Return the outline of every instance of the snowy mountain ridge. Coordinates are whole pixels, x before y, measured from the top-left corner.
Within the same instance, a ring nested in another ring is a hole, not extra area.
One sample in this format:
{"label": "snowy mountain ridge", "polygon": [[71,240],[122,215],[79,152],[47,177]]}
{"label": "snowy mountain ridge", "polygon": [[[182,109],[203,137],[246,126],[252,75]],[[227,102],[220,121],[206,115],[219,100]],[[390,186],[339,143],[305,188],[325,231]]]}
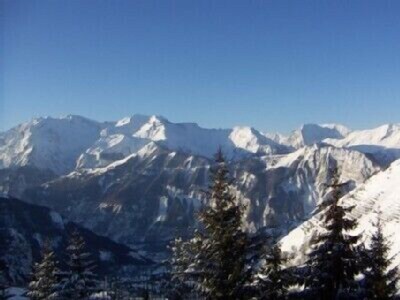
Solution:
{"label": "snowy mountain ridge", "polygon": [[333,139],[329,138],[322,141],[337,147],[348,148],[373,155],[379,161],[385,165],[389,165],[393,161],[400,158],[400,124],[386,124],[373,129],[353,131],[342,139]]}
{"label": "snowy mountain ridge", "polygon": [[0,134],[0,168],[18,167],[28,165],[33,165],[41,169],[48,169],[57,174],[66,174],[77,168],[94,168],[103,167],[137,152],[149,143],[154,142],[169,149],[210,158],[220,146],[229,158],[233,158],[245,155],[286,154],[303,147],[322,142],[341,148],[349,148],[365,153],[375,153],[382,157],[382,150],[386,151],[385,163],[392,161],[400,156],[400,125],[385,125],[375,129],[359,131],[351,131],[342,125],[330,124],[317,125],[313,124],[306,124],[288,136],[265,134],[251,127],[238,126],[231,129],[209,129],[203,128],[194,123],[173,123],[160,116],[154,116],[135,115],[113,122],[97,122],[78,116],[69,115],[61,118],[39,118],[17,126],[5,132]]}
{"label": "snowy mountain ridge", "polygon": [[318,143],[328,138],[337,139],[341,139],[347,136],[351,131],[351,130],[342,125],[338,124],[303,124],[300,128],[294,131],[288,136],[284,136],[280,134],[270,135],[272,134],[266,134],[279,143],[293,147],[297,149],[305,146],[309,146],[315,143]]}

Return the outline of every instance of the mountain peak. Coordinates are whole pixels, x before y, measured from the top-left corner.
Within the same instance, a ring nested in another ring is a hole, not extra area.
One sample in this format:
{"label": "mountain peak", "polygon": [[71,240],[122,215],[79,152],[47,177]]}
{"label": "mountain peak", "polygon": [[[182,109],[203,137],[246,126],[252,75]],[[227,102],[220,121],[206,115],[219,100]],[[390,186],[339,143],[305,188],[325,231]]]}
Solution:
{"label": "mountain peak", "polygon": [[169,122],[168,119],[165,118],[165,117],[158,115],[151,115],[149,121],[150,122],[155,122],[160,123]]}
{"label": "mountain peak", "polygon": [[161,116],[155,115],[134,114],[134,115],[127,117],[125,117],[115,122],[115,127],[122,127],[130,124],[137,123],[156,122],[167,122],[169,121],[165,118]]}
{"label": "mountain peak", "polygon": [[76,159],[83,152],[99,138],[101,127],[100,123],[87,119],[83,117],[70,115],[65,117],[56,118],[50,117],[46,117],[36,118],[29,122],[20,125],[4,133],[0,147],[0,167],[6,168],[19,166],[32,165],[42,169],[49,169],[58,174],[62,174],[71,171],[75,167]]}
{"label": "mountain peak", "polygon": [[310,145],[321,142],[326,139],[330,138],[335,139],[341,139],[348,135],[350,131],[345,126],[336,124],[320,124],[306,123],[301,126],[300,129],[296,130],[286,139],[286,143],[296,148]]}

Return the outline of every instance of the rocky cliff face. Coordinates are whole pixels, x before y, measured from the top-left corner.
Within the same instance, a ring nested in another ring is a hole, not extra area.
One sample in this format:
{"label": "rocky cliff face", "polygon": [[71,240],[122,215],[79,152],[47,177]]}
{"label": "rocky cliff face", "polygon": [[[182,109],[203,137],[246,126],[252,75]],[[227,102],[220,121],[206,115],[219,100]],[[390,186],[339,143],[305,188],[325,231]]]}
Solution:
{"label": "rocky cliff face", "polygon": [[[47,206],[59,212],[75,222],[82,224],[96,233],[110,237],[117,241],[133,245],[143,241],[157,241],[168,240],[177,234],[186,236],[195,225],[195,213],[205,202],[204,191],[208,184],[209,168],[212,160],[199,156],[195,156],[153,145],[153,150],[147,149],[144,155],[135,154],[117,163],[95,170],[80,170],[41,185],[26,190],[23,197],[31,202]],[[265,226],[276,226],[285,230],[294,226],[306,218],[324,196],[326,191],[325,184],[329,177],[328,168],[337,163],[343,170],[343,180],[350,181],[349,190],[362,183],[378,169],[366,156],[358,152],[330,147],[305,147],[289,155],[271,155],[250,157],[230,162],[237,198],[246,205],[247,211],[245,223],[249,231],[253,231]]]}

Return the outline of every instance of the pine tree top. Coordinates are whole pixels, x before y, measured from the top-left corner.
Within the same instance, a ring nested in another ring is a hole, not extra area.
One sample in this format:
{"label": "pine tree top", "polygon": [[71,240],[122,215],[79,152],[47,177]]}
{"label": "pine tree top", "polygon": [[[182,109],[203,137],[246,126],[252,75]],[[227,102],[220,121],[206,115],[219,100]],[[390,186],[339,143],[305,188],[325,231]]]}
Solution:
{"label": "pine tree top", "polygon": [[310,288],[317,290],[324,295],[329,295],[329,298],[335,297],[340,290],[344,290],[349,291],[355,287],[355,277],[362,269],[360,262],[358,242],[361,236],[349,233],[349,231],[357,227],[357,220],[351,218],[349,214],[354,208],[350,206],[346,207],[343,203],[340,203],[343,185],[339,180],[339,170],[335,167],[332,171],[332,178],[331,183],[327,185],[331,190],[330,199],[321,205],[320,215],[322,213],[322,223],[323,231],[312,240],[311,249],[309,256],[308,265],[310,272],[305,284]]}
{"label": "pine tree top", "polygon": [[55,299],[58,294],[59,281],[57,277],[60,273],[55,258],[55,254],[51,248],[49,241],[46,241],[42,249],[42,258],[40,262],[36,263],[33,268],[33,273],[31,282],[29,284],[29,290],[28,295],[33,299]]}

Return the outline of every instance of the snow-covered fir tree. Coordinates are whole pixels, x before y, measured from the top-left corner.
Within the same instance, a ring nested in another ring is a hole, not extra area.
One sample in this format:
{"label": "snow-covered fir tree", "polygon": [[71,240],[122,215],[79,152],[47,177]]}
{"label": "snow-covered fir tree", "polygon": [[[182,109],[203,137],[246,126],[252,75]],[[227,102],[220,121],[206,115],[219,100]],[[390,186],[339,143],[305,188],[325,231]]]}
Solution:
{"label": "snow-covered fir tree", "polygon": [[366,271],[364,272],[365,276],[365,293],[367,299],[374,299],[385,300],[394,299],[397,291],[396,286],[399,280],[398,268],[396,267],[389,269],[390,265],[389,253],[390,249],[390,243],[384,235],[382,226],[380,213],[378,213],[378,217],[375,226],[375,231],[371,238],[370,248],[365,251],[366,255],[365,259]]}
{"label": "snow-covered fir tree", "polygon": [[186,242],[176,242],[174,252],[174,275],[183,282],[194,283],[198,290],[208,299],[240,299],[245,298],[245,287],[250,275],[246,267],[246,251],[248,240],[246,233],[242,229],[243,206],[237,203],[236,199],[231,190],[229,171],[220,149],[215,157],[215,165],[211,171],[211,185],[207,194],[209,203],[199,212],[198,219],[201,227],[195,234],[193,238]]}
{"label": "snow-covered fir tree", "polygon": [[354,207],[345,206],[339,201],[342,195],[341,190],[343,186],[339,181],[339,172],[336,167],[333,171],[333,182],[329,186],[332,190],[332,195],[330,199],[320,205],[319,209],[322,211],[322,220],[323,232],[312,241],[311,250],[309,254],[308,266],[310,272],[307,277],[305,282],[306,286],[313,294],[313,299],[348,299],[355,291],[357,287],[355,277],[361,270],[359,247],[357,246],[360,236],[348,233],[357,227],[357,221],[351,218],[349,214]]}
{"label": "snow-covered fir tree", "polygon": [[257,298],[265,300],[272,300],[285,299],[290,280],[290,275],[288,271],[284,268],[284,264],[286,260],[283,256],[280,248],[280,244],[277,243],[271,246],[265,246],[263,255],[262,255],[261,259],[264,263],[260,271],[257,275],[255,282],[257,287]]}
{"label": "snow-covered fir tree", "polygon": [[97,291],[99,284],[96,274],[93,272],[95,267],[93,262],[90,258],[90,253],[86,252],[86,247],[85,242],[82,236],[80,236],[78,232],[74,231],[71,235],[68,247],[67,246],[68,262],[67,261],[68,269],[64,277],[63,292],[62,294],[64,298],[79,300],[88,299],[90,295]]}
{"label": "snow-covered fir tree", "polygon": [[175,300],[179,300],[184,299],[190,293],[190,289],[186,280],[188,278],[182,278],[181,274],[185,274],[187,267],[190,263],[189,260],[190,258],[185,251],[185,247],[187,247],[181,238],[176,238],[171,248],[173,255],[168,265],[171,274],[170,278],[167,278],[163,285],[167,295],[168,299]]}
{"label": "snow-covered fir tree", "polygon": [[46,241],[43,247],[42,254],[42,260],[34,265],[33,270],[32,278],[29,284],[29,290],[28,295],[30,299],[35,300],[40,300],[59,299],[60,295],[60,282],[59,278],[60,274],[55,257],[55,254],[51,248],[50,242]]}

